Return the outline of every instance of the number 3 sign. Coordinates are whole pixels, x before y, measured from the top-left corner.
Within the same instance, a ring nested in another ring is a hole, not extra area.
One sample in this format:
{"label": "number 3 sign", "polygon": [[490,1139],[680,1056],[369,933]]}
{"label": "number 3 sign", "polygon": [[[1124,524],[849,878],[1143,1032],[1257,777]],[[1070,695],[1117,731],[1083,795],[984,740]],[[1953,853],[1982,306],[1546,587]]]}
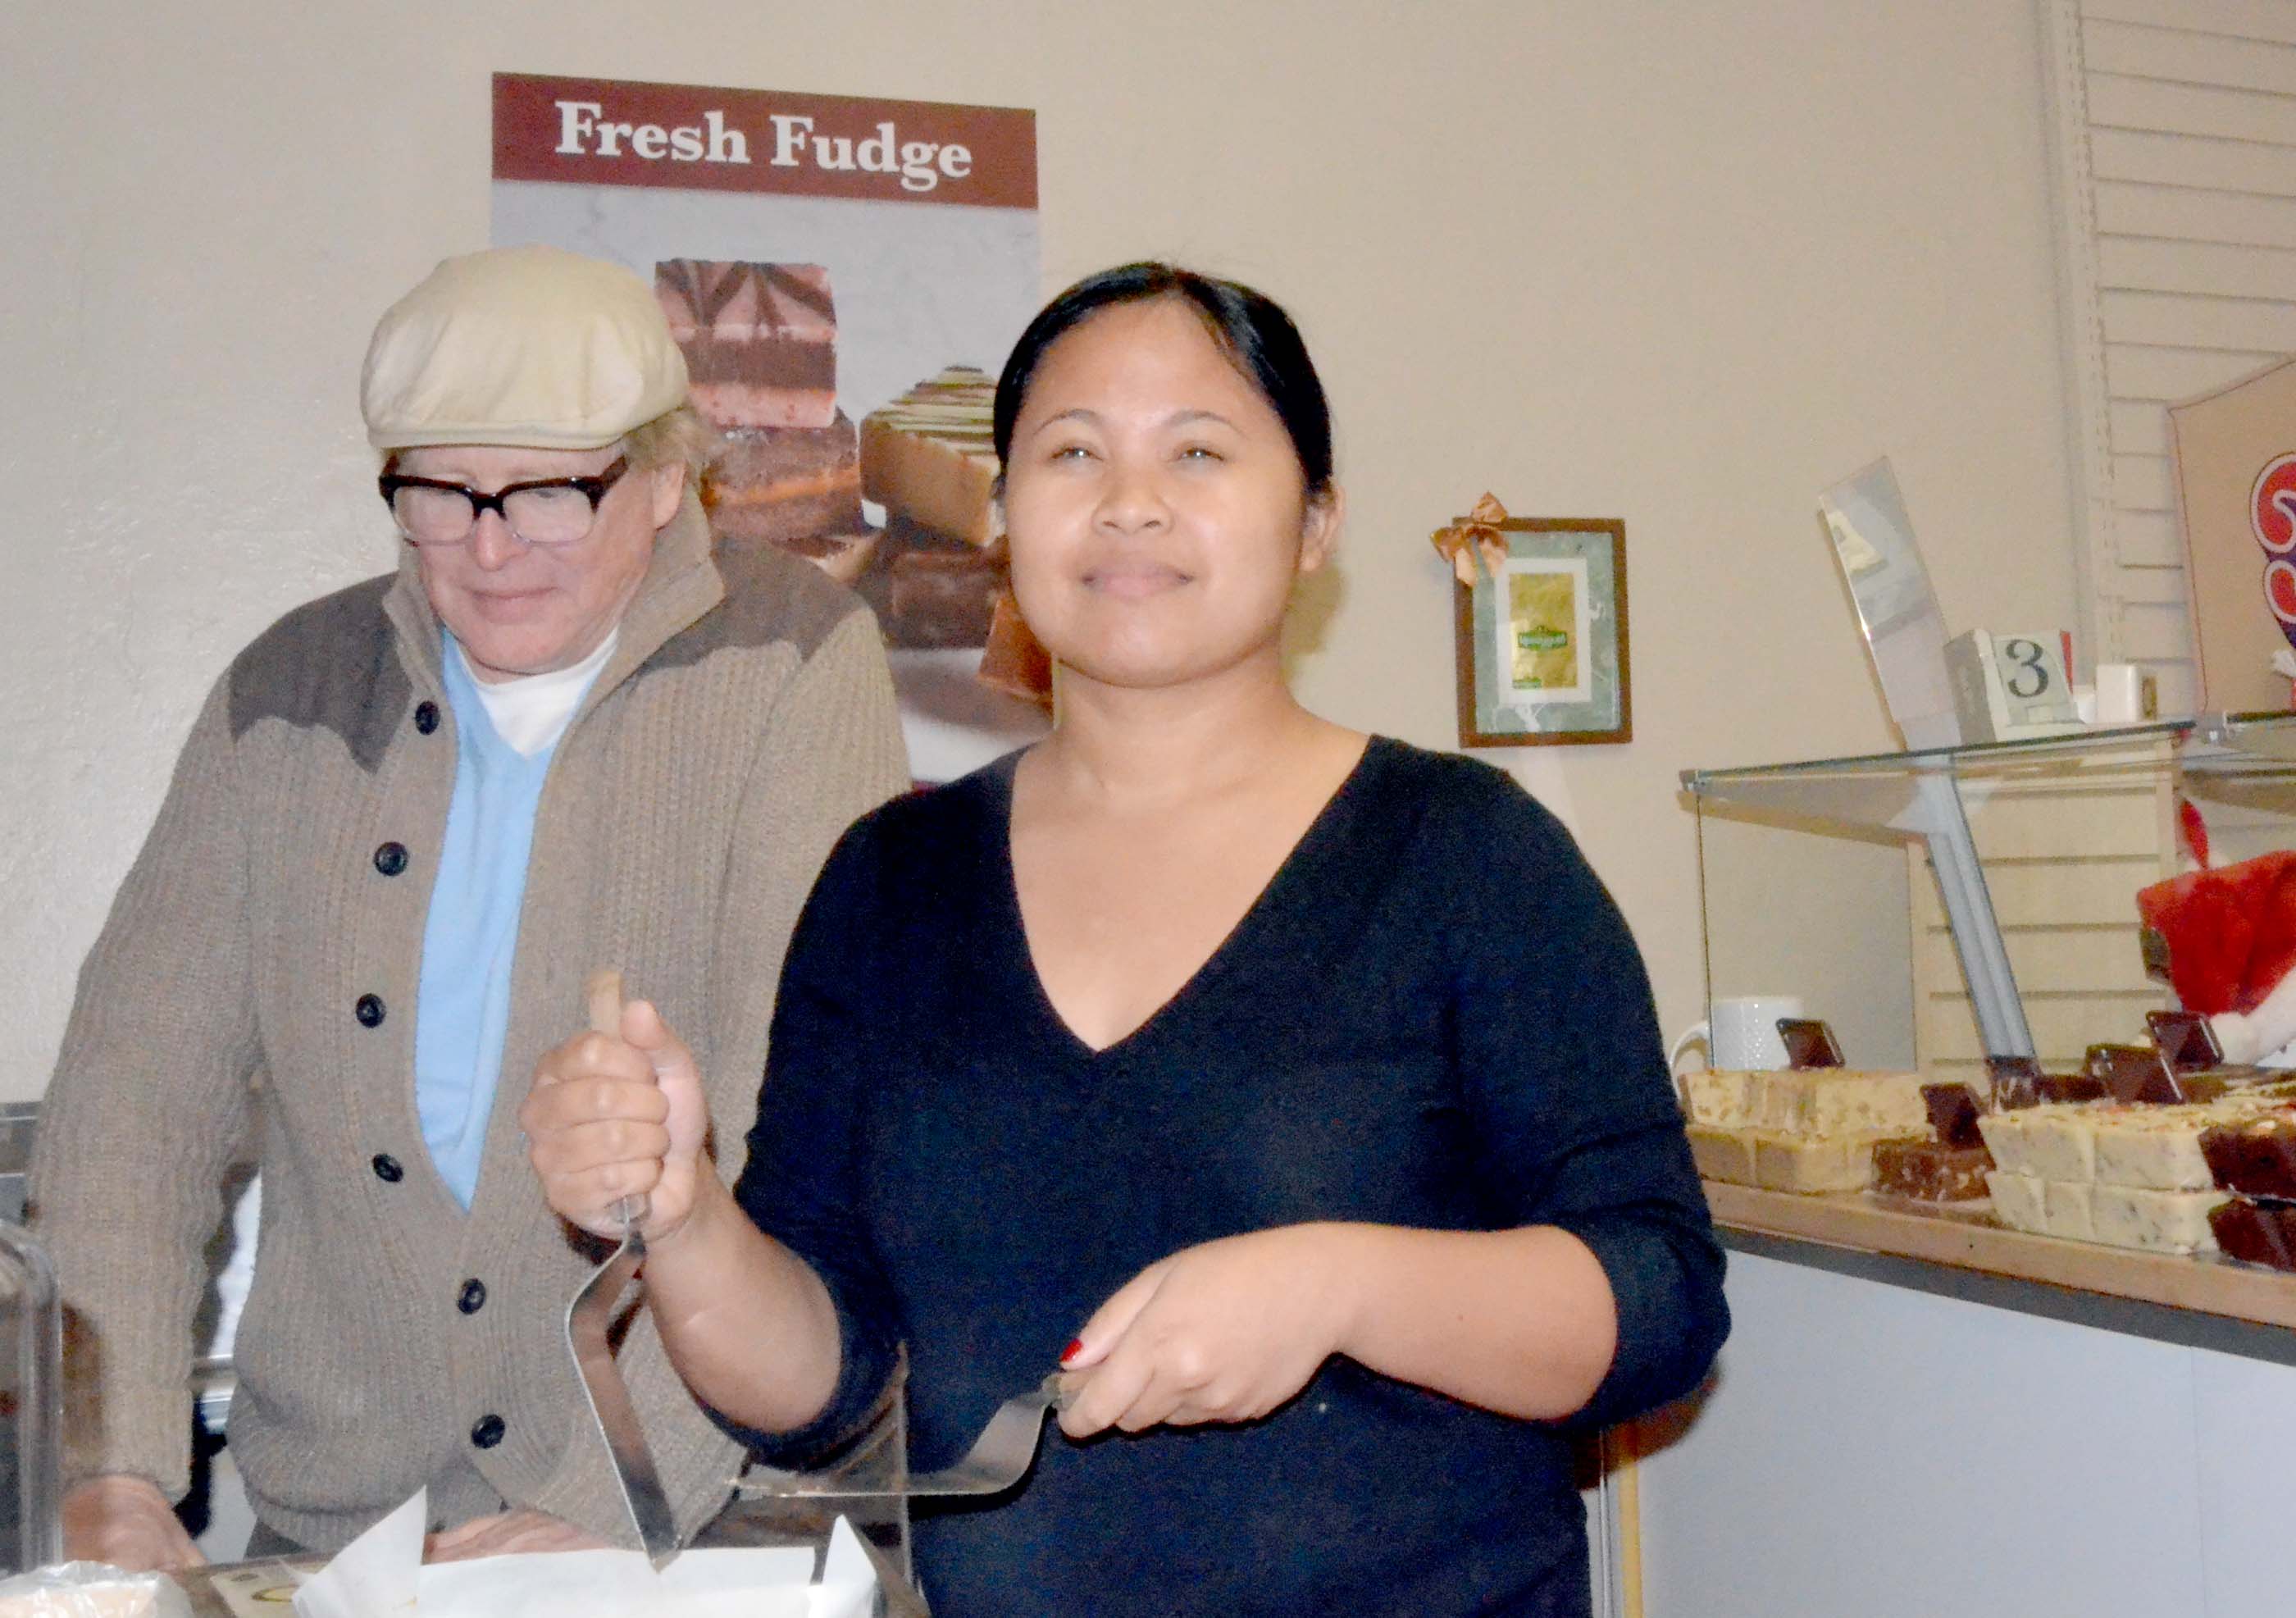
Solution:
{"label": "number 3 sign", "polygon": [[1964,743],[1999,741],[2067,734],[2081,729],[2054,635],[2006,634],[1973,630],[1954,639],[1947,645],[1946,656]]}

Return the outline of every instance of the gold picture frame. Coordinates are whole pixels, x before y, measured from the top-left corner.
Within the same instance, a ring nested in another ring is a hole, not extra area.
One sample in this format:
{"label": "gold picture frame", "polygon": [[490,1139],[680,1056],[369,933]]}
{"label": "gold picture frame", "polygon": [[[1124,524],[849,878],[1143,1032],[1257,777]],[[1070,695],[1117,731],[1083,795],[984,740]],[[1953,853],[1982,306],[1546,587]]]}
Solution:
{"label": "gold picture frame", "polygon": [[1492,524],[1505,543],[1504,563],[1478,565],[1473,585],[1454,581],[1459,743],[1467,748],[1624,743],[1632,740],[1624,523],[1619,519],[1510,517]]}

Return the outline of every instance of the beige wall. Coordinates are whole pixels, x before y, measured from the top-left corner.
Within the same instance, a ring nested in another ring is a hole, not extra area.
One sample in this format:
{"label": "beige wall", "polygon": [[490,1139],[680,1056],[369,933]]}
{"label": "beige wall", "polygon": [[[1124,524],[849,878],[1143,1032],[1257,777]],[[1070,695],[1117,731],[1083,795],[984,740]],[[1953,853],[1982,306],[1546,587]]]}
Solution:
{"label": "beige wall", "polygon": [[1943,0],[1927,5],[1372,0],[994,0],[907,5],[406,0],[392,8],[89,1],[14,16],[0,195],[0,503],[13,586],[0,597],[0,665],[16,698],[0,735],[8,834],[0,842],[0,963],[15,980],[0,1042],[0,1095],[37,1095],[54,1053],[77,963],[142,834],[200,694],[235,647],[283,609],[389,562],[355,413],[355,367],[373,315],[439,257],[485,241],[488,72],[511,70],[1016,104],[1038,110],[1047,285],[1125,257],[1168,253],[1263,283],[1300,316],[1334,394],[1352,507],[1341,609],[1300,669],[1304,693],[1332,717],[1436,746],[1453,740],[1448,582],[1423,536],[1488,486],[1522,514],[1621,515],[1628,525],[1636,737],[1631,747],[1495,752],[1572,823],[1643,938],[1669,1024],[1693,1018],[1702,990],[1693,825],[1674,788],[1680,768],[1880,748],[1890,741],[1813,510],[1814,491],[1883,451],[1894,456],[1951,625],[2053,626],[2072,617],[2067,489],[2035,24],[2029,0]]}

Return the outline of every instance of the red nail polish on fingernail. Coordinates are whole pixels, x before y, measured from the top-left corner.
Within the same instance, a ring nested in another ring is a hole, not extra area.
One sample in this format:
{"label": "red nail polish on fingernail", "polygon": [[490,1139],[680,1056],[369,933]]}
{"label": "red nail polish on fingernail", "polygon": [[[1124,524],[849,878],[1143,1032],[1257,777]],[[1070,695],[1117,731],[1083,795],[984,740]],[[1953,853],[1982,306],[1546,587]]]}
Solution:
{"label": "red nail polish on fingernail", "polygon": [[1083,1345],[1080,1339],[1074,1339],[1068,1344],[1060,1356],[1061,1364],[1066,1365],[1083,1351]]}

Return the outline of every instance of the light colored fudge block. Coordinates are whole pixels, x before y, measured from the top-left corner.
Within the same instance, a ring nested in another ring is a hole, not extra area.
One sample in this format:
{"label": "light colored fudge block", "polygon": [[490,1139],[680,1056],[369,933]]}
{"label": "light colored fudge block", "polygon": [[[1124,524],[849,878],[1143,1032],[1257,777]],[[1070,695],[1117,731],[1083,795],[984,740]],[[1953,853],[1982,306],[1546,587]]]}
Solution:
{"label": "light colored fudge block", "polygon": [[1805,1076],[1789,1070],[1756,1073],[1755,1125],[1760,1129],[1781,1133],[1806,1133],[1808,1086]]}
{"label": "light colored fudge block", "polygon": [[1706,1070],[1683,1075],[1682,1085],[1688,1117],[1695,1123],[1729,1129],[1747,1127],[1755,1124],[1759,1104],[1762,1074],[1741,1070]]}
{"label": "light colored fudge block", "polygon": [[2095,1188],[2092,1183],[2047,1180],[2043,1183],[2043,1209],[2046,1234],[2067,1239],[2086,1241],[2094,1240],[2093,1195]]}
{"label": "light colored fudge block", "polygon": [[2117,1246],[2182,1254],[2216,1252],[2217,1245],[2209,1218],[2210,1211],[2227,1200],[2224,1193],[2216,1190],[2187,1191],[2154,1189],[2101,1184],[2091,1188],[2092,1240]]}
{"label": "light colored fudge block", "polygon": [[1929,1128],[1919,1074],[1827,1069],[1767,1072],[1761,1075],[1759,1127],[1781,1133],[1839,1138],[1863,1136],[1870,1138],[1921,1134]]}
{"label": "light colored fudge block", "polygon": [[2022,1110],[2023,1169],[2046,1179],[2070,1183],[2087,1183],[2095,1180],[2095,1119],[2089,1110],[2082,1105],[2046,1105]]}
{"label": "light colored fudge block", "polygon": [[1997,1169],[2004,1173],[2029,1175],[2023,1121],[2030,1109],[1980,1113],[1977,1120],[1980,1136]]}
{"label": "light colored fudge block", "polygon": [[1988,1174],[1987,1180],[1997,1218],[2011,1228],[2035,1234],[2047,1234],[2044,1199],[2044,1183],[2038,1178],[2021,1173],[1997,1170]]}
{"label": "light colored fudge block", "polygon": [[1753,1131],[1756,1179],[1760,1187],[1782,1191],[1813,1194],[1867,1189],[1873,1180],[1872,1137],[1824,1138],[1764,1131]]}
{"label": "light colored fudge block", "polygon": [[953,365],[866,415],[861,424],[860,446],[863,492],[867,497],[933,531],[986,547],[998,538],[994,492],[999,464],[993,443],[992,417],[996,378],[969,367]]}
{"label": "light colored fudge block", "polygon": [[2089,1108],[2094,1135],[2095,1178],[2098,1182],[2161,1190],[2205,1190],[2216,1183],[2200,1144],[2202,1134],[2210,1128],[2234,1126],[2282,1107],[2275,1099],[2251,1094],[2230,1094],[2204,1104],[2161,1105],[2126,1105]]}
{"label": "light colored fudge block", "polygon": [[1686,1130],[1697,1171],[1702,1179],[1726,1183],[1751,1186],[1757,1185],[1753,1144],[1750,1131],[1692,1122]]}
{"label": "light colored fudge block", "polygon": [[1834,1077],[1821,1072],[1810,1097],[1808,1113],[1812,1129],[1816,1134],[1895,1138],[1928,1134],[1931,1127],[1918,1073],[1875,1073],[1845,1072]]}
{"label": "light colored fudge block", "polygon": [[2199,1145],[2202,1132],[2218,1121],[2208,1107],[2163,1107],[2155,1109],[2135,1108],[2099,1115],[2094,1132],[2095,1178],[2100,1184],[2178,1192],[2211,1188],[2215,1179]]}

